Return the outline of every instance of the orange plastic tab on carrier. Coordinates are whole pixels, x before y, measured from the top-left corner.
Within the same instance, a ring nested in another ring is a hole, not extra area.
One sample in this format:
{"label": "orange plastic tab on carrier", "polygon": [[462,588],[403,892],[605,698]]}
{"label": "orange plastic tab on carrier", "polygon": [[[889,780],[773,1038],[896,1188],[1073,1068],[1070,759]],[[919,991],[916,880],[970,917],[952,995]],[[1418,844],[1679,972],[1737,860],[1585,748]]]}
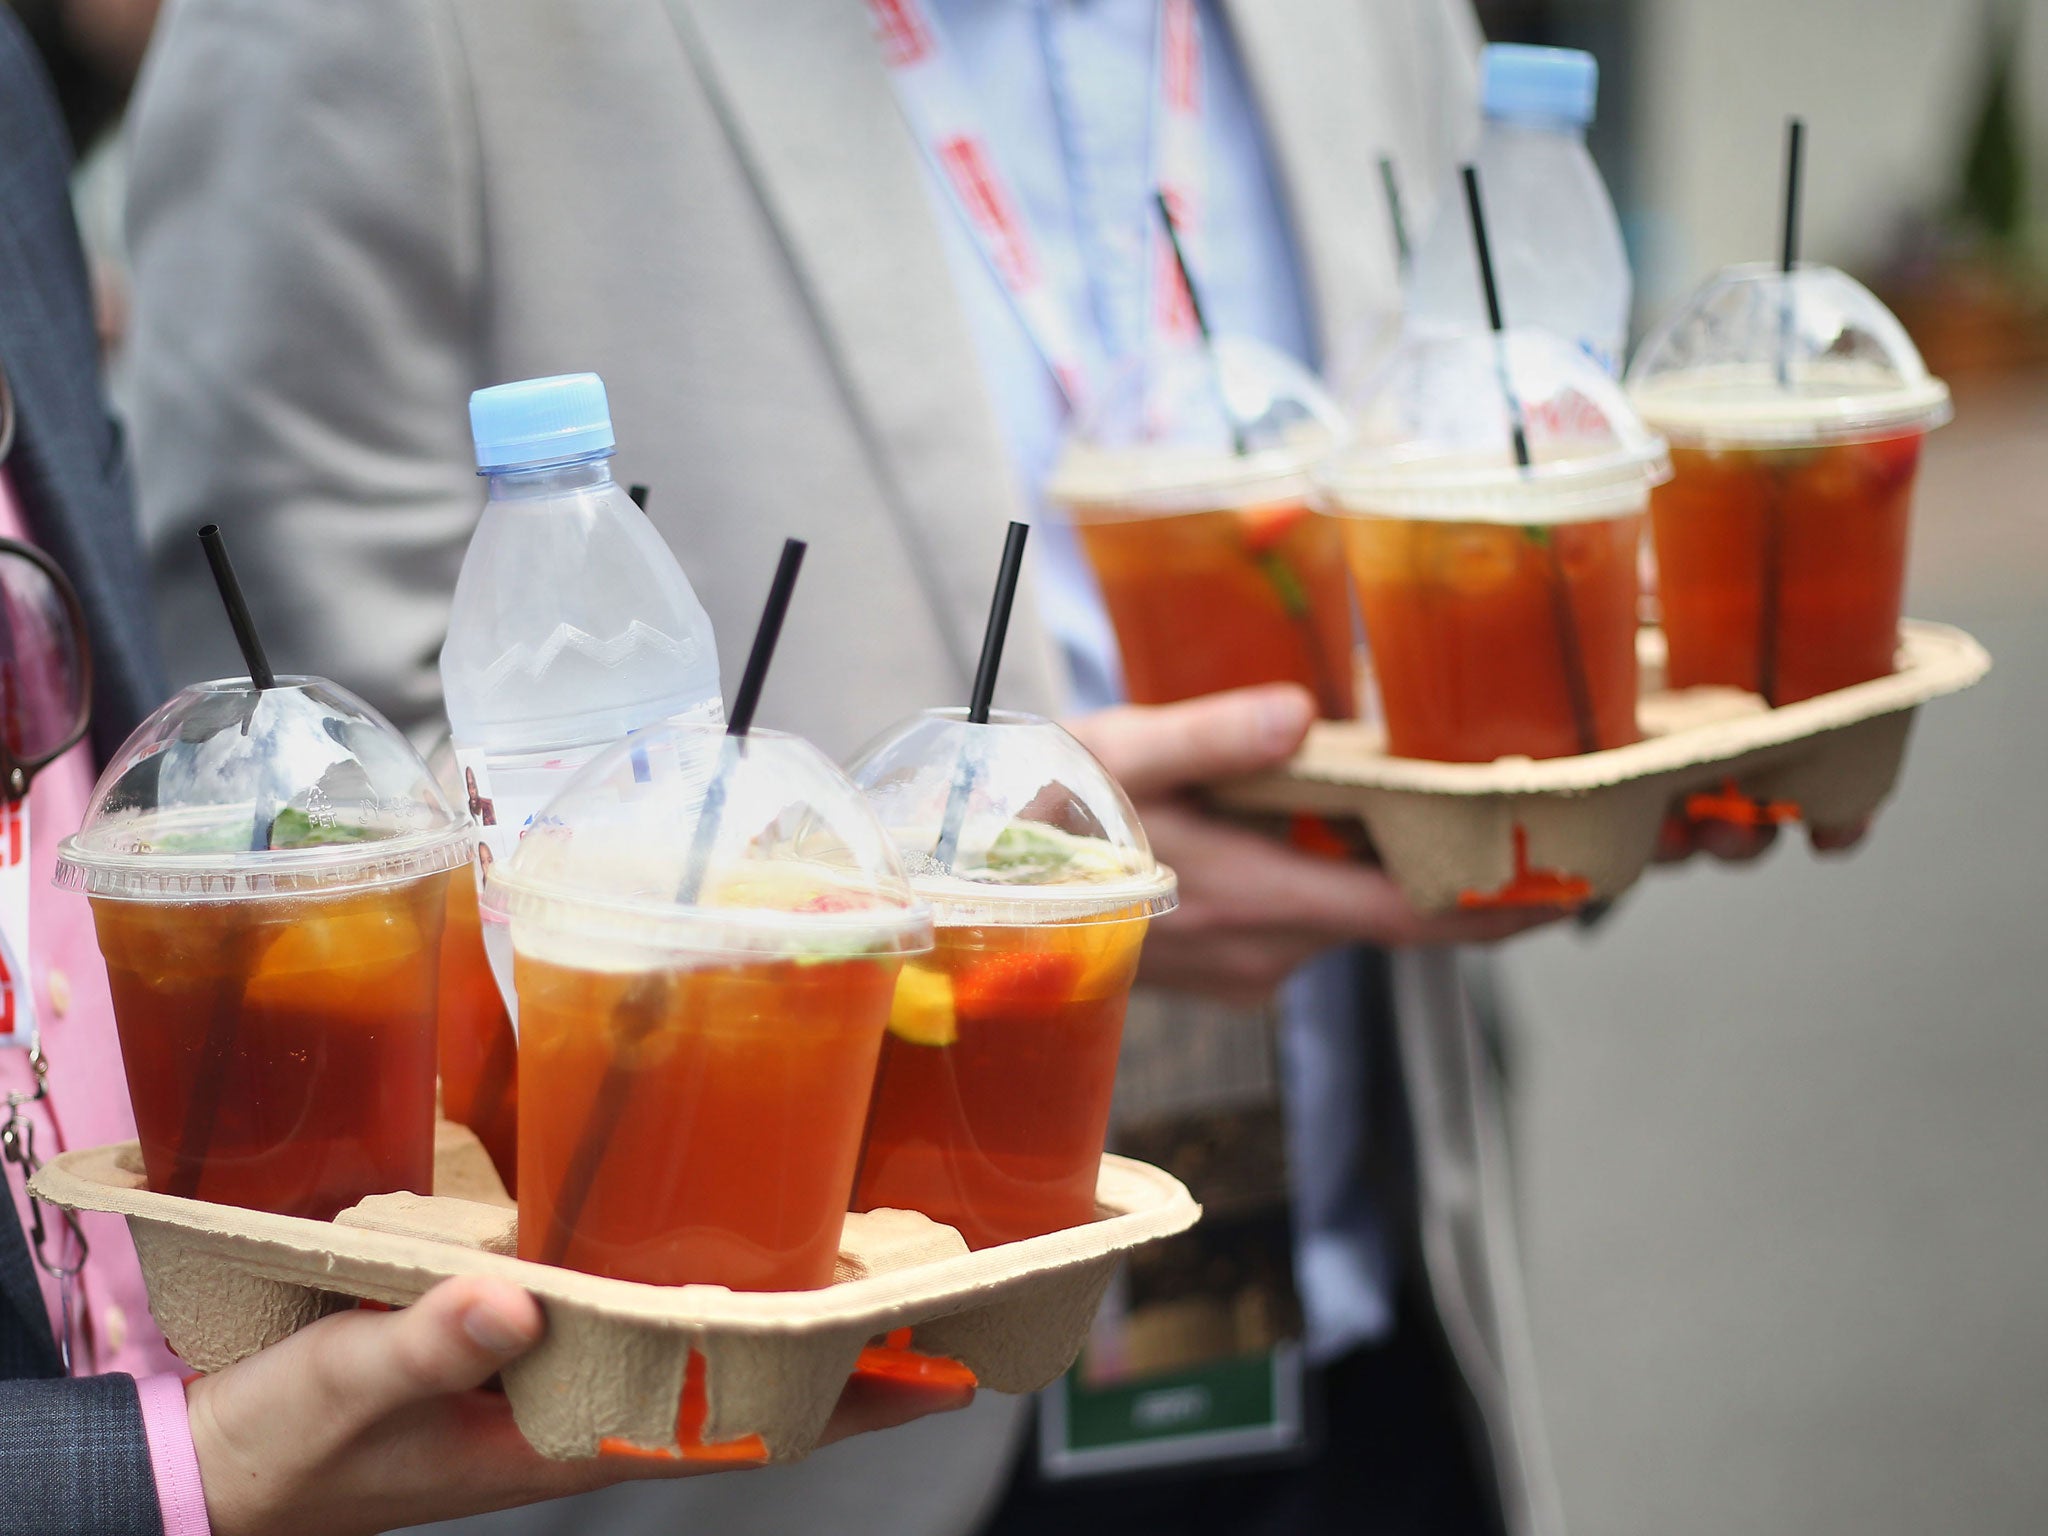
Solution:
{"label": "orange plastic tab on carrier", "polygon": [[1507,883],[1490,892],[1461,891],[1457,902],[1462,910],[1476,910],[1537,906],[1577,907],[1591,896],[1591,883],[1581,877],[1552,870],[1531,868],[1528,862],[1526,829],[1518,822],[1513,828],[1514,874]]}
{"label": "orange plastic tab on carrier", "polygon": [[928,1387],[974,1389],[978,1384],[977,1377],[969,1367],[954,1359],[922,1353],[911,1348],[912,1328],[898,1328],[886,1335],[882,1344],[863,1347],[856,1369],[856,1375],[876,1380],[891,1381]]}
{"label": "orange plastic tab on carrier", "polygon": [[1689,821],[1719,821],[1742,827],[1773,826],[1797,822],[1801,817],[1800,807],[1794,802],[1760,799],[1740,791],[1734,779],[1724,779],[1718,790],[1691,794],[1685,801],[1685,814]]}

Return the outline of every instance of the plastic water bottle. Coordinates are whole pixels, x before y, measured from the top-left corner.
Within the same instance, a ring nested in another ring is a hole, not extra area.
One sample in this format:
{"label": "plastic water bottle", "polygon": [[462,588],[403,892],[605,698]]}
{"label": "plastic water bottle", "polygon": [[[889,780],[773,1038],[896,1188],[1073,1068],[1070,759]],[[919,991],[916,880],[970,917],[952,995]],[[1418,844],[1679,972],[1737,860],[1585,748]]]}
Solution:
{"label": "plastic water bottle", "polygon": [[[1475,155],[1496,277],[1507,325],[1542,327],[1571,340],[1618,377],[1625,360],[1632,280],[1613,203],[1585,146],[1585,129],[1593,121],[1599,71],[1594,57],[1581,51],[1514,45],[1490,45],[1482,54],[1483,132]],[[1417,328],[1486,325],[1486,314],[1462,191],[1453,180],[1439,195],[1431,231],[1416,255],[1407,308]]]}
{"label": "plastic water bottle", "polygon": [[[526,826],[574,772],[605,747],[666,718],[723,718],[714,630],[688,579],[659,534],[611,475],[614,433],[603,383],[595,373],[527,380],[475,391],[470,400],[471,428],[488,498],[458,578],[439,670],[463,792],[480,833],[480,864],[509,858]],[[485,914],[485,947],[515,1020],[509,933]]]}

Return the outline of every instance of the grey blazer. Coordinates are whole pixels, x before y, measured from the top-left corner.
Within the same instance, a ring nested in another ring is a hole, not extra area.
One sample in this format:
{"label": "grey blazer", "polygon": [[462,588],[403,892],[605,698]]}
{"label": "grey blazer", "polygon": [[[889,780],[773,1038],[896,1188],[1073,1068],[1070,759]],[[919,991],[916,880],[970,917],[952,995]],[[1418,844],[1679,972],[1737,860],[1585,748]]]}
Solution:
{"label": "grey blazer", "polygon": [[[89,292],[68,196],[69,156],[56,103],[13,11],[0,6],[0,364],[17,409],[17,437],[4,466],[33,536],[70,574],[88,613],[96,664],[95,737],[102,757],[160,697],[150,610],[131,516],[122,445],[101,397]],[[134,1384],[127,1375],[64,1381],[31,1257],[11,1199],[0,1193],[0,1532],[127,1536],[159,1536],[161,1516]]]}
{"label": "grey blazer", "polygon": [[[135,412],[144,512],[177,675],[236,670],[193,546],[198,523],[227,525],[279,666],[337,674],[410,727],[426,727],[439,706],[435,666],[454,576],[477,509],[463,402],[478,384],[579,368],[605,375],[618,424],[620,478],[651,485],[650,514],[690,572],[722,637],[729,685],[783,536],[812,542],[762,714],[842,754],[903,712],[966,693],[989,570],[1018,500],[950,275],[927,179],[855,0],[184,0],[169,9],[132,118]],[[1396,288],[1374,159],[1391,152],[1416,190],[1438,184],[1472,115],[1474,30],[1462,0],[1227,0],[1225,8],[1269,126],[1326,359],[1338,357],[1394,309]],[[1398,964],[1419,1161],[1419,1230],[1439,1305],[1487,1425],[1513,1530],[1557,1529],[1528,1370],[1493,1101],[1450,955],[1407,955]],[[1020,1413],[991,1397],[965,1416],[838,1448],[797,1469],[617,1496],[602,1529],[673,1529],[678,1508],[704,1530],[950,1533],[970,1529],[1004,1474]],[[1001,692],[1019,708],[1058,708],[1059,676],[1028,596],[1018,605]]]}

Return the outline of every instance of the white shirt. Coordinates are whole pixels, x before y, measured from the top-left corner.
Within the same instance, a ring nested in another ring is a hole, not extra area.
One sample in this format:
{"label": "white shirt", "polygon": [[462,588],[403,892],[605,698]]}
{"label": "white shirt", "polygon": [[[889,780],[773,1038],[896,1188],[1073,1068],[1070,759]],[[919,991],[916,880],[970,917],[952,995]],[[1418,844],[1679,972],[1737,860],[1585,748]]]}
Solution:
{"label": "white shirt", "polygon": [[[1144,349],[1149,240],[1156,224],[1151,146],[1157,0],[931,0],[933,12],[1035,241],[1040,261],[1096,377]],[[1321,1360],[1389,1332],[1393,1321],[1391,1270],[1381,1232],[1358,1178],[1365,1102],[1361,1012],[1348,957],[1337,953],[1302,969],[1285,988],[1281,1045],[1297,1235],[1296,1262],[1311,1358]],[[1075,536],[1040,494],[1068,425],[1065,401],[1045,360],[933,171],[932,194],[953,270],[1024,501],[1035,510],[1033,544],[1045,620],[1068,658],[1080,707],[1099,707],[1120,697],[1113,633]],[[1202,0],[1205,206],[1198,282],[1214,330],[1259,339],[1313,367],[1311,331],[1297,256],[1252,94],[1216,0]]]}

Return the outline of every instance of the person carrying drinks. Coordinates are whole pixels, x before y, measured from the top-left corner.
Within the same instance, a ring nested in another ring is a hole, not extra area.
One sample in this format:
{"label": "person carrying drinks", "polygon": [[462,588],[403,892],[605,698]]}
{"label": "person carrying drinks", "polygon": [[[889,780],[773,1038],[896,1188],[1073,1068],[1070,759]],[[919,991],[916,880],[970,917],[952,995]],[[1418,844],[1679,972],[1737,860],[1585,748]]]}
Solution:
{"label": "person carrying drinks", "polygon": [[[1192,161],[1207,192],[1197,240],[1214,324],[1326,363],[1398,308],[1375,159],[1390,153],[1411,188],[1435,185],[1473,125],[1475,30],[1463,0],[1106,0],[1021,6],[984,0],[671,0],[244,4],[190,0],[167,12],[132,120],[133,355],[142,497],[176,675],[232,669],[191,533],[215,518],[232,527],[261,628],[280,653],[313,652],[402,726],[430,727],[452,581],[479,504],[461,405],[477,386],[594,369],[614,402],[622,478],[650,485],[649,514],[691,575],[734,662],[756,584],[785,534],[810,541],[805,601],[792,612],[762,714],[844,754],[905,710],[965,695],[989,568],[1006,520],[1030,512],[1068,414],[1060,370],[1022,314],[1050,314],[1087,375],[1143,343],[1162,28],[1192,90]],[[1075,727],[1129,789],[1183,902],[1147,939],[1140,980],[1219,1004],[1261,1006],[1283,985],[1297,1269],[1311,1362],[1332,1402],[1331,1450],[1287,1472],[1187,1461],[1143,1490],[1016,1490],[1001,1529],[1056,1523],[1374,1529],[1413,1504],[1445,1529],[1555,1530],[1505,1211],[1490,1075],[1452,949],[1527,927],[1524,914],[1418,918],[1376,867],[1303,855],[1199,809],[1203,782],[1283,762],[1308,729],[1312,700],[1285,685],[1081,717]],[[973,1409],[731,1487],[614,1491],[588,1511],[522,1515],[518,1530],[665,1530],[691,1518],[724,1531],[964,1533],[984,1522],[1020,1463],[1025,1404],[988,1394]],[[1103,620],[1079,562],[1045,518],[1006,652],[1003,703],[1068,715],[1112,703]],[[1017,216],[999,230],[1044,283],[1018,294],[941,172],[956,139]],[[920,119],[909,54],[949,71],[960,120]],[[1361,1457],[1388,1421],[1413,1427],[1399,1454]],[[1454,1259],[1422,1273],[1420,1234]],[[1431,1094],[1390,1092],[1405,1070]]]}
{"label": "person carrying drinks", "polygon": [[[500,1395],[475,1390],[540,1338],[545,1322],[535,1300],[503,1282],[450,1281],[401,1314],[342,1314],[211,1377],[189,1378],[152,1323],[134,1250],[122,1221],[40,1208],[24,1194],[25,1174],[61,1150],[133,1138],[108,992],[84,898],[51,887],[57,839],[80,821],[96,768],[164,692],[120,439],[102,403],[89,292],[67,198],[67,154],[50,90],[12,12],[0,8],[0,699],[0,1039],[1,1143],[9,1196],[0,1212],[0,1530],[58,1536],[234,1536],[238,1533],[356,1533],[547,1498],[674,1470],[643,1459],[551,1464],[525,1446]],[[873,1389],[843,1402],[832,1433],[845,1434],[958,1404],[958,1396]]]}
{"label": "person carrying drinks", "polygon": [[[450,592],[479,505],[462,401],[503,380],[595,370],[616,413],[620,479],[650,485],[649,514],[704,596],[733,672],[756,584],[785,535],[810,541],[805,600],[792,615],[762,712],[843,755],[905,711],[966,695],[989,567],[1006,521],[1032,512],[1075,401],[1145,343],[1162,244],[1155,197],[1175,185],[1214,327],[1332,367],[1398,312],[1398,283],[1376,161],[1391,158],[1406,189],[1442,184],[1473,129],[1477,31],[1465,0],[612,0],[358,0],[187,0],[168,14],[134,117],[135,377],[144,510],[176,673],[228,666],[190,534],[202,521],[231,520],[253,571],[259,624],[281,649],[318,648],[349,684],[409,729],[433,727]],[[1065,715],[1130,792],[1183,903],[1148,936],[1141,973],[1166,1024],[1215,1007],[1280,1008],[1296,1274],[1329,1434],[1276,1469],[1188,1453],[1147,1483],[1039,1487],[1023,1472],[1026,1404],[988,1394],[973,1409],[745,1482],[624,1491],[481,1530],[663,1532],[691,1519],[731,1534],[802,1529],[940,1536],[992,1528],[1558,1531],[1514,1250],[1497,1079],[1456,946],[1497,941],[1538,919],[1510,912],[1420,918],[1374,865],[1309,856],[1204,811],[1203,785],[1284,762],[1301,743],[1315,706],[1299,688],[1260,686],[1162,706],[1114,706],[1108,627],[1074,546],[1044,518],[1006,654],[1002,703]]]}

